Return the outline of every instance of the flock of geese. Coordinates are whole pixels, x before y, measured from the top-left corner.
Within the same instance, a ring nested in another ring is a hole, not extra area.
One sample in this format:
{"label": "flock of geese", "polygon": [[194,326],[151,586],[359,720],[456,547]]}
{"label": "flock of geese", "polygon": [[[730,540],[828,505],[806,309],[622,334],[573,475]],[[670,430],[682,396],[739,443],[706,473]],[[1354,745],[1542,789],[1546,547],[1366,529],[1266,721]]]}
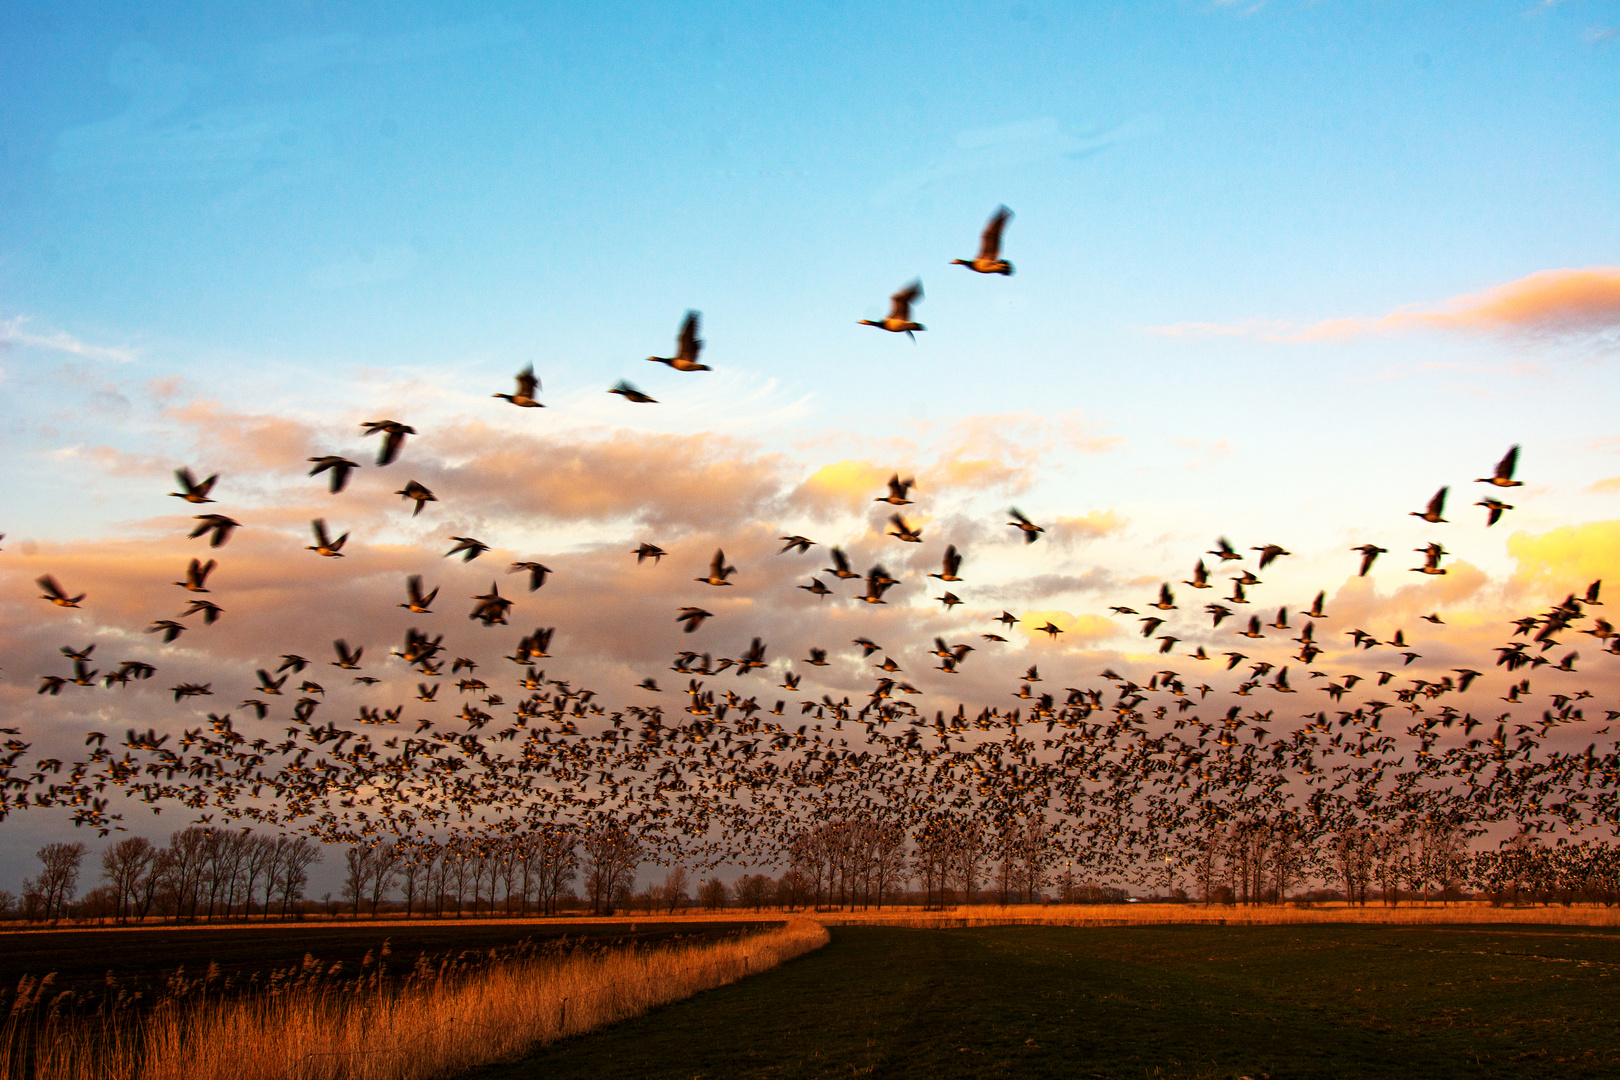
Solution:
{"label": "flock of geese", "polygon": [[[1620,764],[1614,741],[1597,746],[1619,716],[1579,685],[1577,640],[1620,655],[1620,637],[1601,616],[1601,582],[1508,624],[1493,663],[1412,669],[1427,649],[1450,656],[1440,611],[1423,616],[1429,639],[1336,624],[1325,587],[1311,601],[1255,612],[1268,570],[1293,553],[1273,542],[1241,548],[1224,538],[1190,557],[1190,576],[1109,608],[1113,617],[1137,620],[1145,651],[1099,669],[1094,653],[1064,651],[1056,623],[1026,627],[1051,641],[1000,702],[923,711],[913,702],[929,692],[938,700],[979,651],[1006,647],[1023,617],[1005,610],[974,639],[877,643],[877,629],[774,663],[759,635],[736,657],[677,649],[667,669],[681,685],[663,689],[657,673],[608,696],[569,677],[551,651],[569,640],[571,627],[536,627],[491,662],[484,628],[507,626],[519,603],[492,586],[473,598],[471,638],[412,627],[384,659],[375,645],[336,640],[324,665],[293,646],[266,650],[250,680],[228,664],[212,680],[184,679],[167,688],[174,714],[164,730],[88,731],[80,759],[35,758],[15,727],[0,759],[0,815],[57,806],[101,833],[125,829],[129,804],[186,809],[202,821],[301,831],[331,843],[411,843],[452,834],[496,837],[533,829],[631,828],[666,861],[774,863],[817,824],[877,819],[915,830],[949,816],[1001,837],[1044,821],[1052,855],[1116,880],[1192,851],[1235,821],[1269,821],[1320,849],[1347,828],[1395,828],[1440,818],[1475,833],[1501,822],[1523,830],[1613,831],[1620,820]],[[176,497],[199,509],[189,535],[220,557],[191,557],[175,584],[188,594],[186,610],[148,624],[154,645],[132,660],[101,660],[96,643],[62,646],[66,669],[40,674],[39,695],[66,700],[81,693],[138,693],[226,614],[211,584],[240,521],[210,509],[220,477],[178,469]],[[819,603],[853,581],[852,601],[876,607],[900,580],[878,560],[861,573],[840,545],[826,545],[826,565],[795,587]],[[703,590],[739,589],[742,574],[716,549],[674,622],[694,636],[712,619]],[[896,472],[873,498],[889,514],[885,536],[897,544],[932,544],[906,516],[917,482]],[[1513,509],[1494,495],[1520,486],[1516,445],[1482,478],[1487,528]],[[81,613],[63,628],[98,626],[92,596],[45,574],[40,596],[56,609]],[[379,436],[378,468],[406,459],[417,429],[389,418],[362,424],[363,437]],[[977,257],[953,261],[979,274],[1013,274],[1000,249],[1010,210],[990,218]],[[962,604],[965,553],[945,542],[933,573],[946,614]],[[681,372],[705,372],[696,311],[684,317],[673,356],[647,358]],[[914,336],[920,280],[894,294],[889,316],[861,324]],[[334,453],[310,458],[307,474],[340,495],[361,464]],[[434,617],[440,589],[411,573],[398,608],[424,620]],[[314,518],[307,552],[339,560],[351,538]],[[539,409],[540,380],[529,366],[497,400]],[[441,557],[471,563],[493,550],[477,537],[455,535]],[[1389,549],[1369,541],[1352,548],[1346,570],[1365,577]],[[555,571],[532,558],[506,566],[537,593]],[[820,542],[794,532],[781,535],[780,558],[813,558]],[[416,516],[440,497],[412,479],[396,492]],[[1413,572],[1445,576],[1447,548],[1430,540]],[[627,554],[652,574],[672,552],[644,540]],[[1447,485],[1414,514],[1427,526],[1446,525]],[[1014,507],[1005,523],[1028,546],[1046,530]],[[1513,678],[1505,695],[1480,695],[1480,679],[1495,666]],[[655,401],[623,380],[609,391],[643,405]],[[344,681],[329,691],[315,676],[331,668]],[[1177,587],[1212,598],[1186,609]],[[1230,594],[1210,593],[1224,567]],[[796,593],[754,599],[785,607]],[[809,686],[837,664],[820,693]]]}

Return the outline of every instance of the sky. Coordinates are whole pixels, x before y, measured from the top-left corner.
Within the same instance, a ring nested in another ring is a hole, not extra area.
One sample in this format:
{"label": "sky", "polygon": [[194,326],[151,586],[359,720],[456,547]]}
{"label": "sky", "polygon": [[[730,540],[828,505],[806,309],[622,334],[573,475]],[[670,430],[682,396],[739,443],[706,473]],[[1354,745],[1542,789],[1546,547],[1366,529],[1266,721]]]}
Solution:
{"label": "sky", "polygon": [[[1620,572],[1620,257],[1620,2],[1366,4],[1205,1],[1149,4],[544,5],[493,14],[485,5],[8,5],[0,63],[0,700],[41,749],[74,747],[88,724],[192,724],[207,708],[174,710],[160,689],[53,699],[33,693],[70,642],[246,689],[273,654],[347,635],[381,655],[412,619],[393,607],[405,573],[426,573],[460,604],[496,577],[519,598],[515,625],[557,625],[578,672],[622,696],[688,641],[729,656],[761,633],[780,672],[809,645],[882,630],[914,657],[934,634],[980,632],[1003,609],[1023,620],[1002,654],[924,692],[994,700],[1036,659],[1086,678],[1106,663],[1159,664],[1116,605],[1144,606],[1161,580],[1182,581],[1217,538],[1287,547],[1256,602],[1302,609],[1319,588],[1378,633],[1445,609],[1423,665],[1482,664],[1506,620]],[[213,497],[245,526],[217,556],[223,620],[164,650],[142,628],[174,613],[193,508],[167,496],[178,466],[222,475]],[[833,543],[904,573],[885,610],[797,593]],[[1522,446],[1511,512],[1487,529],[1477,483],[1512,444]],[[884,479],[914,474],[918,549],[885,538]],[[1002,203],[1012,277],[954,267]],[[707,372],[679,373],[642,358],[668,354],[685,311],[701,310]],[[916,341],[860,325],[914,278],[923,282]],[[387,416],[418,428],[401,461],[379,470],[358,424]],[[964,605],[947,614],[932,599],[943,540],[965,552]],[[47,813],[0,829],[0,854],[12,865],[61,822]],[[363,463],[347,493],[329,496],[304,459],[332,452]],[[532,363],[546,409],[519,410],[491,397]],[[352,535],[342,561],[303,551],[315,516]],[[33,584],[45,572],[91,597],[82,611],[47,608]],[[532,557],[557,571],[539,594],[489,568]],[[691,584],[720,545],[740,570],[734,590]],[[1443,540],[1454,574],[1417,578],[1409,550]],[[477,535],[495,550],[471,565],[440,558],[450,535]],[[676,606],[701,600],[719,616],[690,640],[672,622]],[[413,519],[392,492],[414,477],[441,498]],[[1452,486],[1446,526],[1411,519],[1441,485]],[[868,677],[846,654],[826,687],[859,694]],[[1004,524],[1015,505],[1049,530],[1032,546]],[[1348,547],[1371,540],[1391,550],[1364,580]],[[625,377],[659,401],[640,406],[604,392]],[[778,535],[815,537],[811,556],[777,556]],[[628,557],[645,540],[672,552],[658,568]],[[1592,685],[1615,682],[1594,656]]]}

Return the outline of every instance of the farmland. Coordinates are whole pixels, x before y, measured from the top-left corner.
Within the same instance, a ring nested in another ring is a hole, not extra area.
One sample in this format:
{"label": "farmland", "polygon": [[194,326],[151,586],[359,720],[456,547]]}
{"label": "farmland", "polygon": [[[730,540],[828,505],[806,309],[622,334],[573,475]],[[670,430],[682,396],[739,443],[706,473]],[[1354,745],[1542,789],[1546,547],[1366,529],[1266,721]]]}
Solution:
{"label": "farmland", "polygon": [[1057,1076],[1214,1077],[1611,1076],[1620,1070],[1620,1033],[1612,1009],[1620,963],[1620,930],[1533,925],[1002,927],[938,929],[850,925],[833,927],[831,945],[771,972],[697,996],[597,1034],[556,1044],[521,1062],[480,1071],[481,1080],[588,1077]]}

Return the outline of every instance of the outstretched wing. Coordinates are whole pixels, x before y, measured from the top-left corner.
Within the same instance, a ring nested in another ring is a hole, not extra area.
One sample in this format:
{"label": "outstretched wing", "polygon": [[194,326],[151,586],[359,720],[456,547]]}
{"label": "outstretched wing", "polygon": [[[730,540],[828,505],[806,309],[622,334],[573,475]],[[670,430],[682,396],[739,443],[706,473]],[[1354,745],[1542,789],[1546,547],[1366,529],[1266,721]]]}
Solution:
{"label": "outstretched wing", "polygon": [[917,280],[891,296],[892,304],[890,318],[898,319],[904,321],[910,321],[910,306],[923,295],[921,283]]}
{"label": "outstretched wing", "polygon": [[1002,204],[984,228],[981,238],[980,258],[991,260],[998,260],[1003,231],[1008,220],[1012,217],[1012,212]]}

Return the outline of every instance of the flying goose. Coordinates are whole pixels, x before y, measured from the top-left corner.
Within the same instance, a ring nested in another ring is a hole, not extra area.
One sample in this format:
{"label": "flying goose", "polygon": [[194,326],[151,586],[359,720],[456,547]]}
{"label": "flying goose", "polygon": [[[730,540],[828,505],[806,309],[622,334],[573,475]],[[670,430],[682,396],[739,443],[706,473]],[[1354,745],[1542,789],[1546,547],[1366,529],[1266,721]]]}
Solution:
{"label": "flying goose", "polygon": [[670,357],[648,356],[647,361],[663,363],[679,371],[707,371],[712,369],[697,360],[704,343],[697,338],[700,313],[694,310],[689,310],[684,319],[678,336],[676,356]]}
{"label": "flying goose", "polygon": [[981,244],[979,253],[973,260],[953,259],[951,264],[965,266],[978,273],[1010,276],[1015,272],[1011,263],[1000,257],[1001,238],[1006,224],[1014,214],[1003,204],[997,210],[981,233]]}
{"label": "flying goose", "polygon": [[1014,506],[1009,512],[1013,519],[1006,524],[1019,528],[1022,532],[1027,545],[1035,542],[1044,529],[1030,521],[1026,516]]}
{"label": "flying goose", "polygon": [[57,606],[67,608],[77,608],[87,594],[83,593],[76,596],[69,596],[52,575],[46,575],[36,579],[36,584],[45,591],[41,598],[46,599]]}
{"label": "flying goose", "polygon": [[316,543],[312,545],[306,545],[306,550],[311,550],[322,556],[329,557],[342,557],[341,550],[350,534],[346,532],[334,540],[329,538],[324,519],[318,518],[311,521],[312,529]]}
{"label": "flying goose", "polygon": [[347,485],[351,472],[359,467],[357,463],[337,455],[325,455],[306,459],[315,465],[307,475],[313,477],[323,472],[329,472],[329,491],[333,494],[341,493]]}
{"label": "flying goose", "polygon": [[894,333],[904,333],[914,341],[914,331],[921,331],[926,329],[923,325],[911,320],[911,305],[921,299],[923,294],[920,280],[916,280],[891,296],[891,307],[889,315],[881,320],[859,320],[859,324],[872,326]]}
{"label": "flying goose", "polygon": [[531,363],[515,376],[515,391],[511,394],[495,393],[492,397],[503,399],[516,406],[528,408],[545,407],[533,396],[540,387],[540,381],[536,376]]}
{"label": "flying goose", "polygon": [[631,383],[622,379],[617,382],[615,386],[606,392],[619,395],[629,401],[635,403],[657,403],[657,400],[642,392]]}
{"label": "flying goose", "polygon": [[215,514],[193,516],[200,523],[189,533],[189,538],[197,538],[209,533],[209,547],[214,548],[222,546],[228,541],[234,529],[240,527],[239,523],[227,516]]}
{"label": "flying goose", "polygon": [[208,495],[218,479],[217,473],[198,483],[189,467],[180,467],[174,474],[179,485],[183,490],[179,492],[171,492],[170,496],[179,497],[190,503],[196,504],[214,502]]}
{"label": "flying goose", "polygon": [[378,434],[384,434],[384,440],[375,463],[379,466],[385,466],[394,462],[402,449],[406,436],[416,434],[416,429],[392,420],[362,422],[363,437]]}
{"label": "flying goose", "polygon": [[715,586],[725,586],[733,584],[726,579],[736,572],[736,567],[726,565],[723,549],[717,549],[711,561],[708,575],[693,580]]}
{"label": "flying goose", "polygon": [[1447,521],[1443,517],[1445,501],[1449,490],[1449,486],[1442,486],[1431,499],[1423,512],[1410,512],[1410,516],[1416,516],[1428,523],[1443,523]]}
{"label": "flying goose", "polygon": [[1492,476],[1487,478],[1479,478],[1474,482],[1482,482],[1491,484],[1498,487],[1506,487],[1523,486],[1522,482],[1513,479],[1520,447],[1514,444],[1495,467]]}
{"label": "flying goose", "polygon": [[413,479],[407,482],[406,487],[393,493],[407,499],[414,500],[416,504],[412,513],[413,518],[420,514],[426,502],[438,500],[432,491]]}

